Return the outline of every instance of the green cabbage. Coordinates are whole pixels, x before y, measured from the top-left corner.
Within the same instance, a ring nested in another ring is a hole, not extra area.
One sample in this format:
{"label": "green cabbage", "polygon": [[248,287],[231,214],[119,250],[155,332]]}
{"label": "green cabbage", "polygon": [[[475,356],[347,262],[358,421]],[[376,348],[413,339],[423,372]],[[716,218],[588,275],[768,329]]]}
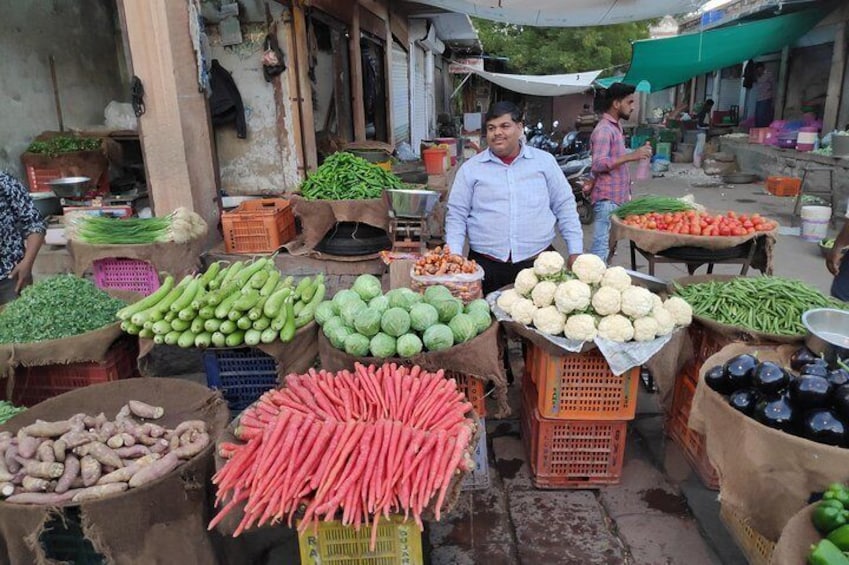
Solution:
{"label": "green cabbage", "polygon": [[397,343],[397,352],[400,357],[411,357],[417,355],[422,351],[423,345],[422,341],[416,334],[406,334],[398,338]]}
{"label": "green cabbage", "polygon": [[354,327],[358,333],[368,337],[374,336],[380,331],[382,314],[376,310],[367,307],[361,310],[360,310],[354,322]]}
{"label": "green cabbage", "polygon": [[344,345],[344,349],[347,354],[358,357],[363,357],[368,356],[369,352],[370,341],[368,337],[362,335],[357,333],[353,333],[345,338]]}
{"label": "green cabbage", "polygon": [[452,298],[439,301],[433,304],[437,311],[438,312],[439,322],[444,324],[447,323],[458,314],[463,312],[463,306],[461,301]]}
{"label": "green cabbage", "polygon": [[426,288],[424,292],[424,301],[430,304],[453,297],[448,288],[442,285],[434,285]]}
{"label": "green cabbage", "polygon": [[382,332],[378,332],[375,336],[371,338],[370,345],[370,349],[372,356],[380,358],[388,358],[396,355],[396,339]]}
{"label": "green cabbage", "polygon": [[438,312],[434,307],[426,303],[420,303],[412,306],[410,312],[411,327],[418,332],[422,332],[439,321]]}
{"label": "green cabbage", "polygon": [[381,330],[387,334],[396,338],[408,332],[410,328],[410,316],[406,310],[398,307],[391,307],[382,315],[381,322]]}
{"label": "green cabbage", "polygon": [[349,327],[343,325],[333,329],[330,333],[329,338],[330,341],[333,346],[338,349],[344,349],[347,337],[355,333],[354,330]]}
{"label": "green cabbage", "polygon": [[326,321],[337,315],[338,312],[331,301],[324,301],[319,304],[315,311],[314,318],[318,324],[323,326]]}
{"label": "green cabbage", "polygon": [[490,307],[488,303],[483,299],[476,299],[471,302],[466,306],[465,311],[466,313],[470,313],[475,310],[479,310],[488,313],[490,312]]}
{"label": "green cabbage", "polygon": [[479,309],[476,309],[468,313],[468,315],[474,323],[477,334],[484,332],[490,325],[492,321],[491,315],[489,311],[484,312]]}
{"label": "green cabbage", "polygon": [[454,339],[454,343],[462,343],[468,341],[477,335],[477,331],[475,323],[469,315],[461,313],[452,318],[448,324],[452,331]]}
{"label": "green cabbage", "polygon": [[325,321],[322,327],[324,334],[328,339],[331,337],[332,331],[339,327],[345,326],[344,320],[339,316],[334,316]]}
{"label": "green cabbage", "polygon": [[351,289],[358,294],[361,299],[367,302],[372,299],[382,294],[381,281],[373,275],[369,274],[363,274],[356,279]]}
{"label": "green cabbage", "polygon": [[389,291],[386,295],[388,299],[390,308],[397,307],[409,311],[412,305],[421,302],[424,298],[419,294],[414,292],[408,288],[397,288]]}
{"label": "green cabbage", "polygon": [[333,297],[332,302],[337,306],[337,310],[341,310],[342,306],[352,300],[356,299],[361,300],[357,293],[349,289],[345,289],[337,292]]}
{"label": "green cabbage", "polygon": [[356,300],[352,299],[345,303],[340,310],[340,315],[348,326],[353,327],[357,316],[368,307],[365,302],[358,298]]}
{"label": "green cabbage", "polygon": [[387,297],[383,295],[375,297],[369,301],[368,306],[373,309],[376,310],[382,314],[389,308],[389,302]]}
{"label": "green cabbage", "polygon": [[453,333],[449,326],[442,324],[437,324],[425,330],[423,337],[423,341],[426,348],[430,351],[439,351],[447,349],[453,346],[454,342]]}

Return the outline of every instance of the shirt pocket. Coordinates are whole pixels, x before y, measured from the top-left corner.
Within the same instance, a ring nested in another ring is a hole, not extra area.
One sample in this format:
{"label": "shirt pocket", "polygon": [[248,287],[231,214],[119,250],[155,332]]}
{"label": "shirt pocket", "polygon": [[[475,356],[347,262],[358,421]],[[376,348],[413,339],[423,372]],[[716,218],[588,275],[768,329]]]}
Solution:
{"label": "shirt pocket", "polygon": [[529,171],[528,173],[521,175],[517,182],[520,189],[517,193],[519,200],[519,204],[532,214],[537,213],[542,209],[548,209],[550,205],[549,190],[545,175],[540,171]]}

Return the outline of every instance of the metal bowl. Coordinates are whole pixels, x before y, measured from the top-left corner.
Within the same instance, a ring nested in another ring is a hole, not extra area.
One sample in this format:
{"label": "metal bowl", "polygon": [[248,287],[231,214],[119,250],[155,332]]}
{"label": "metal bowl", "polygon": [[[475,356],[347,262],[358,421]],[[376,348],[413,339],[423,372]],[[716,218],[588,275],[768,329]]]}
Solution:
{"label": "metal bowl", "polygon": [[89,188],[91,179],[88,177],[62,177],[47,182],[53,192],[60,198],[77,198],[82,197]]}
{"label": "metal bowl", "polygon": [[383,197],[391,211],[398,217],[421,218],[428,216],[439,199],[439,193],[431,190],[412,190],[388,189],[383,192]]}
{"label": "metal bowl", "polygon": [[837,358],[844,359],[849,359],[849,311],[827,308],[809,310],[802,315],[802,322],[808,332],[805,342],[808,348],[814,353],[823,355],[828,363],[834,363]]}

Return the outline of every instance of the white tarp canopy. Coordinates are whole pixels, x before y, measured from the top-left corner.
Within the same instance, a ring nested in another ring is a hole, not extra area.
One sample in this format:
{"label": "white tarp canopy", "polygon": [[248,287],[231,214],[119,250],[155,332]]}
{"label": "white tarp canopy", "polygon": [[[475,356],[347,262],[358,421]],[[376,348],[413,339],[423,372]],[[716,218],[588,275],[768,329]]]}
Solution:
{"label": "white tarp canopy", "polygon": [[462,68],[506,89],[523,94],[537,96],[557,96],[580,93],[585,91],[591,87],[593,82],[601,72],[600,70],[569,74],[543,75],[528,75],[493,73],[462,65]]}
{"label": "white tarp canopy", "polygon": [[696,10],[702,2],[701,0],[415,0],[419,3],[486,19],[521,25],[560,27],[570,27],[607,25],[648,19],[691,12]]}

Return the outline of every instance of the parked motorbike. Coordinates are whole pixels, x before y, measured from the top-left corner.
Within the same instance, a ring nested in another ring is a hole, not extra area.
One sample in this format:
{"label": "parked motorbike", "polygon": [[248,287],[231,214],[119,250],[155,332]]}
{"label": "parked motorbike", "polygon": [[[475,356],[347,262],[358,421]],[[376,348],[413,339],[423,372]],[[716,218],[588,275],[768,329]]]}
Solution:
{"label": "parked motorbike", "polygon": [[589,144],[592,133],[591,131],[583,131],[573,130],[565,135],[559,147],[559,153],[562,155],[571,155],[583,153],[589,149]]}
{"label": "parked motorbike", "polygon": [[525,132],[528,145],[556,155],[559,152],[560,142],[554,139],[554,133],[559,125],[559,121],[554,121],[552,125],[553,127],[552,132],[545,132],[542,122],[537,122],[536,126],[532,128],[525,127]]}
{"label": "parked motorbike", "polygon": [[591,170],[592,162],[591,155],[586,151],[580,154],[570,155],[558,160],[561,168],[572,189],[575,199],[580,222],[585,225],[591,224],[594,220],[594,209],[589,194],[592,181]]}

